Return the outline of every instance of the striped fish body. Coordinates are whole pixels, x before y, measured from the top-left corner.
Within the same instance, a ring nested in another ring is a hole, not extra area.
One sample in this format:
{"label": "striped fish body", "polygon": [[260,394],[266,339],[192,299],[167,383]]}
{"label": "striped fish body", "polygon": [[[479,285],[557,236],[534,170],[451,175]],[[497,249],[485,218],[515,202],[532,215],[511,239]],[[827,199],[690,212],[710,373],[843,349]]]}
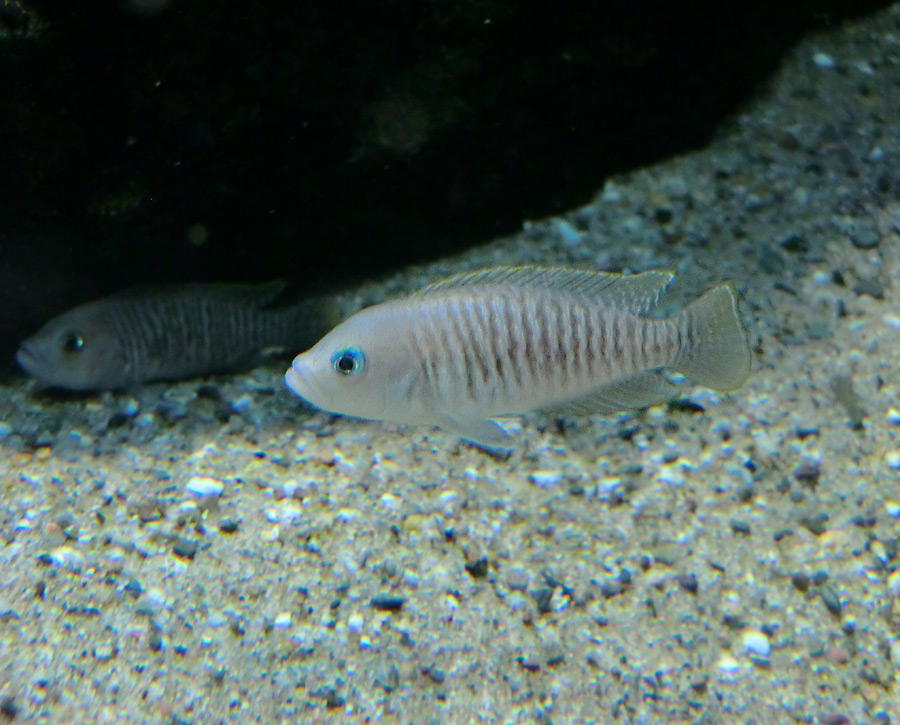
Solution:
{"label": "striped fish body", "polygon": [[267,348],[301,349],[328,327],[325,313],[314,301],[281,308],[270,306],[281,294],[285,284],[276,282],[262,285],[202,284],[139,288],[81,305],[51,320],[21,345],[16,359],[27,372],[48,386],[77,390],[93,390],[125,388],[156,379],[181,379],[203,374],[232,371],[251,363]]}
{"label": "striped fish body", "polygon": [[539,409],[568,409],[585,412],[603,412],[645,406],[665,397],[668,387],[660,370],[677,369],[714,388],[737,388],[749,374],[750,348],[737,316],[733,287],[727,285],[714,289],[670,318],[649,317],[672,278],[668,273],[654,272],[628,276],[526,267],[488,270],[447,280],[406,299],[392,301],[361,311],[337,327],[309,351],[298,356],[285,377],[289,388],[313,404],[332,412],[410,424],[434,424],[453,429],[463,437],[489,447],[508,447],[505,435],[492,419]]}

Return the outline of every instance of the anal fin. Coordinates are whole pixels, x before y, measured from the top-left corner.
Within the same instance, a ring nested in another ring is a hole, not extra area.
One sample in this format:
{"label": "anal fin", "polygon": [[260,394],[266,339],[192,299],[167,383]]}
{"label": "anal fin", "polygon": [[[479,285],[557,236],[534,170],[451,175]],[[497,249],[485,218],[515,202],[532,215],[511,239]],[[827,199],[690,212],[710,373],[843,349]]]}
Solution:
{"label": "anal fin", "polygon": [[627,410],[634,410],[648,407],[667,401],[677,396],[677,387],[668,381],[668,371],[658,369],[643,372],[618,381],[600,386],[587,394],[553,407],[554,412],[565,413],[574,415],[611,414]]}

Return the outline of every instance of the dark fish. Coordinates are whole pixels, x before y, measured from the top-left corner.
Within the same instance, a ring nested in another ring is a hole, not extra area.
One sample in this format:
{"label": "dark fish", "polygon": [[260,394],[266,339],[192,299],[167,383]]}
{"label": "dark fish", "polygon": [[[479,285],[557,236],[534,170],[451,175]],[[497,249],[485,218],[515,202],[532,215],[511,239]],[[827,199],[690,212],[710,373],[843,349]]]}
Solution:
{"label": "dark fish", "polygon": [[26,372],[48,386],[73,390],[122,389],[153,380],[173,380],[240,369],[257,362],[265,351],[274,348],[294,352],[305,347],[336,322],[333,303],[323,299],[306,300],[290,305],[277,305],[286,283],[278,281],[259,285],[225,284],[198,284],[137,288],[81,305],[54,318],[21,344],[16,360]]}

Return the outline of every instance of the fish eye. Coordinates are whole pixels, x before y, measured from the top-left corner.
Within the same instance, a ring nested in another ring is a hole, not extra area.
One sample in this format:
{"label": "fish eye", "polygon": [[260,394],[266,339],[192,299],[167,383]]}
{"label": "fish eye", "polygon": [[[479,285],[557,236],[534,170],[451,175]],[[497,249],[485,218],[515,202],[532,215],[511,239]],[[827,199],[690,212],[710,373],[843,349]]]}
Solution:
{"label": "fish eye", "polygon": [[333,354],[331,361],[334,370],[343,375],[357,375],[361,373],[365,366],[365,357],[362,351],[355,347],[341,348]]}
{"label": "fish eye", "polygon": [[85,340],[77,331],[69,331],[62,339],[62,348],[68,353],[78,353],[84,346]]}

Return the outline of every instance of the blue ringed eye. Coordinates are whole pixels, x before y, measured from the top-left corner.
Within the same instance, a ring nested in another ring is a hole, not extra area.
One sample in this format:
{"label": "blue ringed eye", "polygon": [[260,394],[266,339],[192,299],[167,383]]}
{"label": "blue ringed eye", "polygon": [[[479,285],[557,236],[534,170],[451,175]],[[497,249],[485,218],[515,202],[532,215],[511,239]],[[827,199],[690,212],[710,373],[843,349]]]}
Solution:
{"label": "blue ringed eye", "polygon": [[365,357],[362,351],[355,347],[341,348],[333,354],[331,360],[333,368],[335,371],[343,375],[357,375],[361,373],[365,366]]}

